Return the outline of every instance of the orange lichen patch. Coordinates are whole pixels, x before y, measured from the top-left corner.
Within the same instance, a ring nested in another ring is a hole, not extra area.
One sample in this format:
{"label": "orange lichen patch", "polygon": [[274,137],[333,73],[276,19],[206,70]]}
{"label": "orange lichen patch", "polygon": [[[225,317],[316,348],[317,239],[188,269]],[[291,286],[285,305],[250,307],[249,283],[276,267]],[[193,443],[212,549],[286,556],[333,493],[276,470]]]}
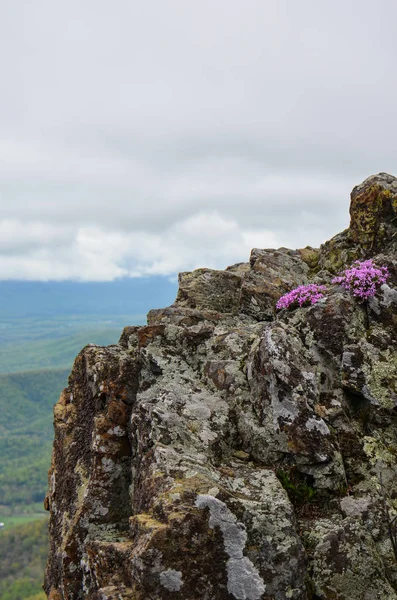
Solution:
{"label": "orange lichen patch", "polygon": [[227,373],[225,367],[228,363],[225,361],[211,361],[206,364],[204,368],[204,372],[213,382],[217,389],[229,389],[234,382],[234,377]]}
{"label": "orange lichen patch", "polygon": [[71,404],[66,405],[62,403],[58,403],[54,405],[53,413],[55,421],[60,422],[68,423],[75,420],[76,414],[77,413],[75,405]]}
{"label": "orange lichen patch", "polygon": [[48,600],[63,600],[63,597],[60,592],[53,588],[52,588],[49,593],[48,596]]}
{"label": "orange lichen patch", "polygon": [[228,467],[219,467],[217,470],[223,475],[227,477],[234,477],[235,475],[235,473],[233,469]]}
{"label": "orange lichen patch", "polygon": [[110,381],[109,384],[109,390],[111,395],[115,397],[119,400],[124,400],[124,401],[128,398],[129,392],[129,391],[125,385],[120,385],[120,381]]}
{"label": "orange lichen patch", "polygon": [[165,325],[149,325],[151,326],[142,327],[138,332],[139,347],[145,347],[157,337],[163,335],[165,330]]}
{"label": "orange lichen patch", "polygon": [[130,411],[127,405],[117,400],[112,399],[109,403],[107,408],[107,412],[106,416],[102,416],[96,417],[96,426],[99,433],[107,433],[109,429],[118,426],[123,428],[127,426],[129,418]]}
{"label": "orange lichen patch", "polygon": [[127,401],[130,392],[125,385],[124,385],[119,381],[114,381],[105,379],[101,381],[100,388],[101,395],[109,398],[114,399],[118,402],[123,401]]}
{"label": "orange lichen patch", "polygon": [[123,403],[118,400],[111,399],[109,403],[107,408],[108,418],[114,423],[122,426],[126,426],[128,422],[130,413],[130,408]]}
{"label": "orange lichen patch", "polygon": [[109,429],[113,426],[113,424],[108,418],[101,416],[99,417],[95,417],[94,419],[96,432],[101,435],[103,434],[105,435]]}
{"label": "orange lichen patch", "polygon": [[322,418],[326,417],[328,413],[327,409],[324,405],[316,404],[314,408],[314,411],[316,415]]}

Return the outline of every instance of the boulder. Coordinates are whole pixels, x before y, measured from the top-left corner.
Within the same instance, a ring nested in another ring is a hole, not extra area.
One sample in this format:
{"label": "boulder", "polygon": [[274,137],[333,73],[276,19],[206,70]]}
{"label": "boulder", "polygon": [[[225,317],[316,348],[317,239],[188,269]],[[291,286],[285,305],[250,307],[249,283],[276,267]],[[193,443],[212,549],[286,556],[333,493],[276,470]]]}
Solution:
{"label": "boulder", "polygon": [[[54,599],[199,600],[392,600],[397,597],[396,506],[397,490],[397,267],[395,241],[397,179],[382,173],[352,190],[350,227],[319,248],[253,250],[248,263],[240,263],[222,271],[202,269],[180,275],[178,296],[171,307],[150,311],[146,327],[125,327],[118,344],[107,348],[89,345],[77,357],[67,385],[54,409],[55,435],[46,506],[50,513],[50,546],[45,585],[47,596]],[[342,288],[329,284],[325,299],[312,306],[276,312],[276,299],[292,288],[307,282],[330,282],[336,272],[360,257],[373,257],[376,262],[388,265],[392,277],[368,304],[368,311]]]}

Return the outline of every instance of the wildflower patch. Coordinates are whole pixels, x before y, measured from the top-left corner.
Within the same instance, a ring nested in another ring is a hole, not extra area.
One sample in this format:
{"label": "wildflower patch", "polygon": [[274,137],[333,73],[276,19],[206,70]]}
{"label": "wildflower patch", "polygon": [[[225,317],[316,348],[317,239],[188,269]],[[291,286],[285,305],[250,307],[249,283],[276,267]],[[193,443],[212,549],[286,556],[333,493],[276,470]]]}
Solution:
{"label": "wildflower patch", "polygon": [[356,261],[346,270],[332,280],[332,284],[338,284],[345,288],[355,298],[363,302],[374,296],[381,285],[386,282],[389,276],[388,270],[386,266],[377,267],[372,259],[364,261]]}
{"label": "wildflower patch", "polygon": [[325,298],[326,287],[325,285],[311,284],[302,285],[290,291],[279,299],[276,305],[276,309],[288,308],[292,309],[304,306],[310,306]]}

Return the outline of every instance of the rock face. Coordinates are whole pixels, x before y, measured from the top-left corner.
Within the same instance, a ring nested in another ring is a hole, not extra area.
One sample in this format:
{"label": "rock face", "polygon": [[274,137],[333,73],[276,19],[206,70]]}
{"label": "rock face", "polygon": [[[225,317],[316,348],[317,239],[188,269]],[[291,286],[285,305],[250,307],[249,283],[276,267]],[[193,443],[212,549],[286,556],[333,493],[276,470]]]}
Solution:
{"label": "rock face", "polygon": [[[350,228],[317,249],[252,250],[250,262],[219,271],[204,269],[180,274],[178,298],[171,307],[149,312],[147,327],[126,327],[118,345],[107,347],[88,346],[77,357],[67,387],[54,409],[55,437],[46,506],[50,511],[50,548],[45,587],[49,599],[136,600],[397,600],[397,554],[394,518],[397,513],[397,266],[397,179],[382,173],[352,190]],[[388,266],[392,278],[370,302],[368,328],[362,306],[340,287],[331,286],[326,300],[307,308],[275,313],[275,301],[291,288],[309,281],[329,281],[337,270],[362,257],[374,257],[379,264]]]}

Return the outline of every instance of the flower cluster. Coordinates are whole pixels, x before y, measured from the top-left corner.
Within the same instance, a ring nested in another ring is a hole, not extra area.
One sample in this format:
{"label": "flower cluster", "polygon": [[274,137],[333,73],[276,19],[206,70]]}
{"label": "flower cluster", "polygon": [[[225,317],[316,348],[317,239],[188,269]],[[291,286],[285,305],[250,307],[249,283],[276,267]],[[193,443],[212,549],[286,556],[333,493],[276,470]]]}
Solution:
{"label": "flower cluster", "polygon": [[301,307],[305,305],[312,305],[324,298],[324,294],[326,291],[326,285],[308,284],[306,285],[302,285],[290,291],[279,299],[276,305],[276,309]]}
{"label": "flower cluster", "polygon": [[371,259],[364,261],[356,261],[347,269],[338,276],[332,280],[332,284],[340,284],[355,297],[363,302],[375,295],[377,289],[388,279],[389,275],[387,267],[383,266],[379,267],[375,265],[373,261]]}

